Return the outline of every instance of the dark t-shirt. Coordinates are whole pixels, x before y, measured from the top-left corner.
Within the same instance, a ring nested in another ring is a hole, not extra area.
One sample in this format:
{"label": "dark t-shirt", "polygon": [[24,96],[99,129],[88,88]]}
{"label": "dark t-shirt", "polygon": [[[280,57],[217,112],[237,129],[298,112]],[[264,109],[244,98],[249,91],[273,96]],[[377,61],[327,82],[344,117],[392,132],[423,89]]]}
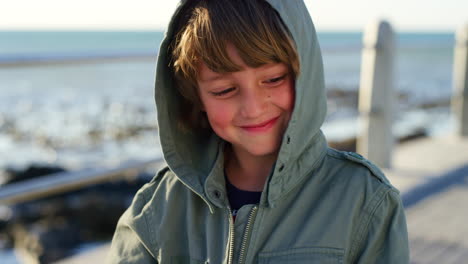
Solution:
{"label": "dark t-shirt", "polygon": [[239,189],[230,183],[227,177],[225,177],[226,179],[226,184],[227,194],[234,219],[236,215],[238,210],[244,205],[249,204],[258,204],[260,200],[261,194],[263,192],[257,192],[247,191]]}

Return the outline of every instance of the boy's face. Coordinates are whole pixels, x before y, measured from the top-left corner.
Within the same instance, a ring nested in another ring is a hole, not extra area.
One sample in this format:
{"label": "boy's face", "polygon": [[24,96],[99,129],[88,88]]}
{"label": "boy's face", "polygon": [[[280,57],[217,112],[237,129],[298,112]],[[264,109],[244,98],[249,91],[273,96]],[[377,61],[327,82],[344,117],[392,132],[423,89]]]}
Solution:
{"label": "boy's face", "polygon": [[228,44],[227,53],[233,62],[242,67],[241,71],[221,74],[212,71],[202,62],[199,67],[198,84],[200,98],[207,115],[210,124],[215,133],[226,141],[230,142],[236,155],[242,155],[246,157],[276,155],[279,149],[283,135],[288,125],[294,104],[294,78],[286,64],[282,63],[270,63],[257,68],[251,68],[243,62],[234,46]]}

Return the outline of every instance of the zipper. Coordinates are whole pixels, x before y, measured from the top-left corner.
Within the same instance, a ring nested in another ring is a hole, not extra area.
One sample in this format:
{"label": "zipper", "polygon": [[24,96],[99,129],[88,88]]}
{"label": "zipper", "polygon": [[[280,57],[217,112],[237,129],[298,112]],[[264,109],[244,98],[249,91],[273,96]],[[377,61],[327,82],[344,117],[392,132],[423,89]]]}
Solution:
{"label": "zipper", "polygon": [[243,264],[245,260],[245,254],[247,250],[247,247],[248,241],[250,238],[250,233],[252,222],[256,214],[257,210],[257,206],[255,205],[251,210],[249,215],[248,220],[244,234],[243,239],[241,246],[241,248],[239,260],[239,264]]}
{"label": "zipper", "polygon": [[229,206],[228,208],[229,226],[229,239],[228,246],[229,250],[228,255],[228,264],[232,264],[233,263],[234,247],[234,231],[235,233],[234,227],[234,223],[232,215],[232,212]]}

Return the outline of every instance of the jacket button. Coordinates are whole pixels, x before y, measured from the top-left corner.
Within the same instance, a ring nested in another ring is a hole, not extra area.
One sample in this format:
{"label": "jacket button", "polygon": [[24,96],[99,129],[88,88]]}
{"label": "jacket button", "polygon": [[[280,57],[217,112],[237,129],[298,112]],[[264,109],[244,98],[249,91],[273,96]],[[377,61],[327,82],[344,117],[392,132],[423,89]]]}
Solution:
{"label": "jacket button", "polygon": [[220,191],[216,190],[214,190],[213,193],[213,194],[218,200],[221,196],[221,195]]}
{"label": "jacket button", "polygon": [[282,172],[284,168],[284,164],[281,164],[280,168],[279,166],[279,172]]}
{"label": "jacket button", "polygon": [[287,144],[291,143],[290,142],[290,136],[287,136]]}

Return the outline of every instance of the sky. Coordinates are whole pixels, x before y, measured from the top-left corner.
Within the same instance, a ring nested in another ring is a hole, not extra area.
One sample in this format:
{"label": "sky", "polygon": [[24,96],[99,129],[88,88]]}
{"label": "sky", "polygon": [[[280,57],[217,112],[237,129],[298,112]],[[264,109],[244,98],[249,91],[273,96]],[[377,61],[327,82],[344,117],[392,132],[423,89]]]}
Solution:
{"label": "sky", "polygon": [[[62,0],[41,0],[37,1],[25,0],[6,0],[1,2],[0,17],[0,30],[34,30],[38,29],[55,30],[163,30],[176,6],[176,0],[82,0],[78,1]],[[454,31],[461,26],[468,23],[468,0],[354,0],[350,1],[342,0],[304,0],[313,18],[317,31],[360,31],[369,23],[378,19],[387,19],[397,31]]]}

